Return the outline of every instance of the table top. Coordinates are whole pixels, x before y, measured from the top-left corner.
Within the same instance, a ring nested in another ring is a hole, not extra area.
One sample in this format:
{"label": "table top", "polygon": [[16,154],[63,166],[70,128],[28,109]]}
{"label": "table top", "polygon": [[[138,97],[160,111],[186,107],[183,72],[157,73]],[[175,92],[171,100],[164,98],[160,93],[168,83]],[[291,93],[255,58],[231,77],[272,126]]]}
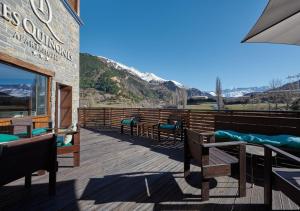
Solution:
{"label": "table top", "polygon": [[[254,155],[260,156],[264,156],[264,147],[259,146],[247,145],[246,146],[246,153],[248,153]],[[272,152],[272,157],[276,156],[277,154],[276,152]]]}
{"label": "table top", "polygon": [[144,123],[145,126],[152,127],[158,125],[157,123]]}

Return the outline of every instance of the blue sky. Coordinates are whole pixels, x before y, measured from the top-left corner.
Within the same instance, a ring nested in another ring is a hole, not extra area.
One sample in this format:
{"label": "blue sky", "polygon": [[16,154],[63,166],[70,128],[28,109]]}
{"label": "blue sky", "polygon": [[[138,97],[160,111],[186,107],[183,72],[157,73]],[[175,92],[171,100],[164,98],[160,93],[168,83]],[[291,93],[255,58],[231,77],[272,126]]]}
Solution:
{"label": "blue sky", "polygon": [[241,44],[240,42],[257,20],[268,1],[263,0],[140,0],[94,0],[81,2],[81,17],[85,24],[81,30],[81,51],[110,58],[143,71],[152,72],[163,78],[176,80],[190,87],[194,87],[204,90],[215,90],[215,77],[220,76],[224,88],[257,86],[268,85],[272,79],[285,79],[288,75],[292,75],[300,72],[300,47],[295,46],[264,44]]}

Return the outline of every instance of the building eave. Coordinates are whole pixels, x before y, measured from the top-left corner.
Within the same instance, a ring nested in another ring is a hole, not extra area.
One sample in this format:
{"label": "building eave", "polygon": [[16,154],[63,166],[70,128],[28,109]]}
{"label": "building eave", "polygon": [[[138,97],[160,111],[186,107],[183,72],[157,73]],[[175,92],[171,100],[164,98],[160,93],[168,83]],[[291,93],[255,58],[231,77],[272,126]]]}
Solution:
{"label": "building eave", "polygon": [[61,1],[66,8],[67,10],[79,25],[82,26],[83,24],[83,22],[76,12],[75,12],[68,2],[68,0],[61,0]]}

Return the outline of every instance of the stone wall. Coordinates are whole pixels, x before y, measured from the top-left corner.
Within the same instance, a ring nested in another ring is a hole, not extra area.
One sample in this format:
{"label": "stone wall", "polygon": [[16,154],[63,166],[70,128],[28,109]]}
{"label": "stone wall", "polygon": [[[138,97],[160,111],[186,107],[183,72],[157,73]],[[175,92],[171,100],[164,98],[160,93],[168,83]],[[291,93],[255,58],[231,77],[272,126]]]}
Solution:
{"label": "stone wall", "polygon": [[[0,0],[0,52],[24,61],[49,70],[55,73],[52,83],[51,99],[52,111],[52,120],[54,120],[55,108],[55,94],[56,82],[71,86],[73,87],[73,122],[77,122],[77,109],[79,105],[79,34],[80,26],[69,12],[61,0]],[[48,20],[51,18],[50,11],[52,11],[52,19]]]}

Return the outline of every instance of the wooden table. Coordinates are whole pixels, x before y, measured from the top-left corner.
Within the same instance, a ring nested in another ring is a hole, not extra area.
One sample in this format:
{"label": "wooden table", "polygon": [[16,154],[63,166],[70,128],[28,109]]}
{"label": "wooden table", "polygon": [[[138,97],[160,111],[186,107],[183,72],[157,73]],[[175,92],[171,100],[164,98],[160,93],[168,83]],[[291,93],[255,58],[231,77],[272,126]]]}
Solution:
{"label": "wooden table", "polygon": [[156,125],[157,127],[157,124],[155,123],[144,123],[143,128],[143,133],[144,135],[146,130],[147,134],[147,137],[150,137],[149,131],[151,131],[151,139],[154,139],[154,129]]}

